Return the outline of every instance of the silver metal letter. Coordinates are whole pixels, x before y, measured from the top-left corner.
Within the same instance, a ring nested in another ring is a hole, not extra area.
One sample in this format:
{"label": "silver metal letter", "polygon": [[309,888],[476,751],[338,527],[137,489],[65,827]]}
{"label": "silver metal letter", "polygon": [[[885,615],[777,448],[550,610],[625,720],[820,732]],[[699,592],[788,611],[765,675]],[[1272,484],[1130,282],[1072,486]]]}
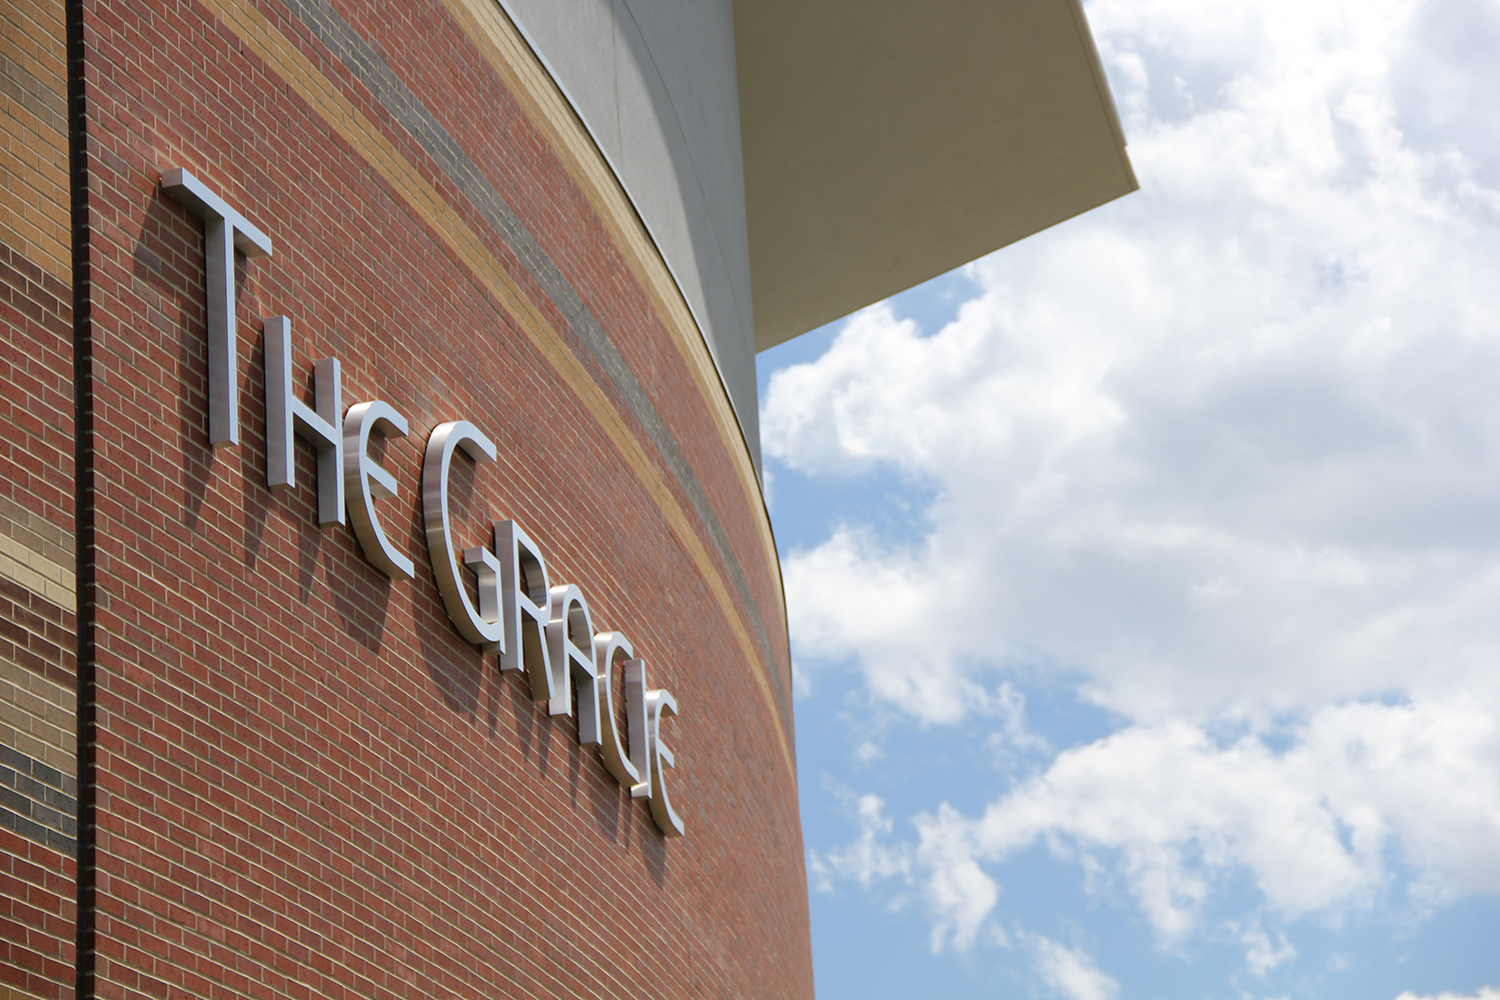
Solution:
{"label": "silver metal letter", "polygon": [[681,837],[685,832],[684,823],[671,804],[664,779],[664,767],[675,767],[675,756],[660,738],[661,716],[665,714],[677,716],[678,707],[674,697],[666,689],[649,690],[645,698],[648,722],[650,753],[650,773],[651,777],[649,803],[653,818],[660,831],[668,837]]}
{"label": "silver metal letter", "polygon": [[236,247],[248,258],[272,255],[272,241],[185,170],[173,167],[162,175],[163,191],[204,221],[209,375],[209,440],[211,444],[239,444],[237,357],[234,254]]}
{"label": "silver metal letter", "polygon": [[549,715],[572,714],[572,679],[578,686],[578,731],[580,744],[598,746],[602,744],[599,685],[594,656],[595,642],[589,610],[581,590],[575,584],[552,587],[550,593],[551,618],[546,630],[556,694],[549,706]]}
{"label": "silver metal letter", "polygon": [[513,519],[494,523],[494,550],[500,560],[505,634],[501,663],[501,671],[525,671],[529,676],[533,700],[549,702],[549,714],[560,714],[551,707],[556,702],[554,674],[550,661],[546,632],[550,617],[549,587],[545,563],[537,547]]}
{"label": "silver metal letter", "polygon": [[626,712],[629,729],[630,758],[633,766],[640,776],[640,781],[630,788],[631,798],[649,798],[652,790],[652,773],[650,765],[650,748],[647,705],[647,689],[644,659],[632,659],[625,664],[625,680]]}
{"label": "silver metal letter", "polygon": [[316,411],[294,396],[290,320],[283,315],[264,319],[266,360],[267,484],[274,490],[295,488],[294,433],[313,445],[318,453],[319,524],[344,523],[343,443],[340,363],[334,358],[314,362]]}
{"label": "silver metal letter", "polygon": [[464,638],[488,651],[500,649],[504,641],[504,627],[498,608],[498,560],[484,549],[470,549],[465,552],[465,564],[478,565],[481,603],[490,605],[491,613],[483,615],[474,606],[465,589],[452,541],[448,502],[448,479],[454,451],[460,448],[478,464],[495,461],[497,448],[484,434],[466,420],[441,424],[432,433],[425,452],[422,479],[423,519],[434,578],[451,621]]}
{"label": "silver metal letter", "polygon": [[[479,599],[479,618],[488,624],[500,619],[500,563],[493,553],[481,546],[466,548],[464,552],[464,563],[476,574],[476,589]],[[501,643],[485,642],[480,647],[487,653],[501,652]]]}
{"label": "silver metal letter", "polygon": [[[627,668],[626,683],[629,687],[629,666],[639,663],[627,638],[620,632],[598,633],[594,638],[595,662],[598,694],[597,698],[601,733],[601,755],[607,768],[621,785],[632,790],[641,782],[641,771],[633,760],[625,754],[615,723],[612,680],[615,663],[621,663]],[[632,718],[629,723],[633,734],[636,727]]]}
{"label": "silver metal letter", "polygon": [[397,481],[368,455],[369,434],[377,432],[388,438],[408,435],[408,421],[388,403],[378,400],[356,404],[349,409],[343,423],[343,478],[350,519],[367,559],[391,579],[414,578],[414,563],[394,547],[383,530],[373,503],[375,498],[395,498],[398,494]]}

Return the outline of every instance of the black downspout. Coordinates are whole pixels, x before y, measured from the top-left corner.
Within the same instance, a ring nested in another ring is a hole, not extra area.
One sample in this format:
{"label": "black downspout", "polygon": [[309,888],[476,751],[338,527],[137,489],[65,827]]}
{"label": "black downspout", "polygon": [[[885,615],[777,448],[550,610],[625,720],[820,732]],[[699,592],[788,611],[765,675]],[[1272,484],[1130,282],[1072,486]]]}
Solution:
{"label": "black downspout", "polygon": [[75,511],[78,728],[77,765],[77,910],[75,963],[75,1000],[90,1000],[95,996],[96,830],[95,557],[94,401],[91,303],[89,169],[87,144],[86,49],[83,26],[84,0],[65,0],[71,236],[75,446]]}

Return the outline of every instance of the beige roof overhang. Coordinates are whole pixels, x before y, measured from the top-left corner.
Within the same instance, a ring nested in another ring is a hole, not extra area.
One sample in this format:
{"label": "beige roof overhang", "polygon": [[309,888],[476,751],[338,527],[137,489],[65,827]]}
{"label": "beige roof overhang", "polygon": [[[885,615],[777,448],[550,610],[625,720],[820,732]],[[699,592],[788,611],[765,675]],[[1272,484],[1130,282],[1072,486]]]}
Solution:
{"label": "beige roof overhang", "polygon": [[1079,0],[734,0],[735,33],[756,350],[766,349],[1136,189],[1119,121]]}

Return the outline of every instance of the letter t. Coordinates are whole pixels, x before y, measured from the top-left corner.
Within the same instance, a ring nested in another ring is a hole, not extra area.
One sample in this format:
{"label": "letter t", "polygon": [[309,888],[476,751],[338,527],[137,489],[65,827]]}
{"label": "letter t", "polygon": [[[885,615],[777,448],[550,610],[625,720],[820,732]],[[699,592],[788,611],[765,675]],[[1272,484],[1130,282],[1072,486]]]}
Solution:
{"label": "letter t", "polygon": [[205,263],[207,298],[209,389],[209,442],[214,445],[239,443],[237,360],[234,251],[236,247],[248,258],[272,255],[272,245],[269,239],[189,173],[178,167],[162,174],[163,191],[203,221],[205,233]]}

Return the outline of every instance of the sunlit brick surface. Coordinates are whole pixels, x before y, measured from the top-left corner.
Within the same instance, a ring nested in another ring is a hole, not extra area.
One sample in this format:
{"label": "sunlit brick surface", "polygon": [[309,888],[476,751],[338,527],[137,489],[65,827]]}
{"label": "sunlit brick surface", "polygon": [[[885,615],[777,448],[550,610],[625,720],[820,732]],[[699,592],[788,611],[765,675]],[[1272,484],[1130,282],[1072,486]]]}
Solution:
{"label": "sunlit brick surface", "polygon": [[[705,379],[701,344],[661,292],[662,265],[624,236],[594,165],[577,160],[578,124],[511,88],[537,73],[484,43],[493,8],[461,3],[206,2],[85,4],[98,499],[97,995],[113,997],[810,997],[806,891],[792,754],[790,675],[778,573],[742,445],[725,437],[722,388]],[[485,543],[494,518],[517,518],[547,557],[553,583],[576,583],[588,594],[597,631],[622,629],[682,710],[664,729],[679,763],[668,779],[688,836],[669,842],[578,738],[574,720],[548,717],[521,680],[465,642],[448,621],[429,569],[419,495],[422,450],[434,426],[469,419],[498,444],[499,462],[455,472],[453,513],[462,546]],[[313,451],[298,444],[297,491],[267,490],[261,316],[289,315],[305,400],[314,359],[342,361],[344,404],[383,398],[411,421],[410,437],[387,442],[381,460],[402,491],[379,507],[388,534],[417,565],[416,581],[391,583],[367,562],[348,527],[318,527]],[[242,444],[215,450],[207,444],[203,226],[159,189],[170,167],[185,168],[272,238],[274,255],[238,264]]]}

